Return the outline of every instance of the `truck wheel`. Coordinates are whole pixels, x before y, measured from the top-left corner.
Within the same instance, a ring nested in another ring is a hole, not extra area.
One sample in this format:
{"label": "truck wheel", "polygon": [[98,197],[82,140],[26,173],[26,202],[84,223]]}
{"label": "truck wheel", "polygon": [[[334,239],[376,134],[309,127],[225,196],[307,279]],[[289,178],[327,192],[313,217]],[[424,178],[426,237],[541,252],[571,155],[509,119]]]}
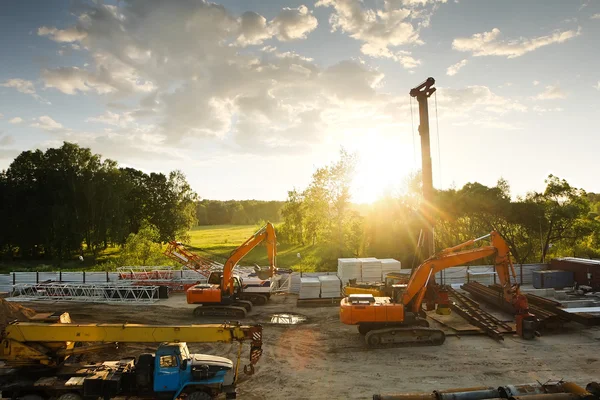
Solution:
{"label": "truck wheel", "polygon": [[205,392],[201,391],[197,391],[189,394],[187,397],[188,400],[212,400],[213,398],[211,395]]}
{"label": "truck wheel", "polygon": [[82,400],[82,397],[77,393],[69,392],[71,393],[67,393],[63,394],[56,399],[58,400]]}

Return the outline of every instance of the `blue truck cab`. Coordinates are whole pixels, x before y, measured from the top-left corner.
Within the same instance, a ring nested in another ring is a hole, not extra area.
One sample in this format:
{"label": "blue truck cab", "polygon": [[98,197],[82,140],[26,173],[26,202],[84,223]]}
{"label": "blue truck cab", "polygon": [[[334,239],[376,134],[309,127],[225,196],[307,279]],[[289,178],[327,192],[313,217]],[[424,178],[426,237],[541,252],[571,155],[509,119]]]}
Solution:
{"label": "blue truck cab", "polygon": [[[158,348],[152,360],[148,357],[140,356],[136,369],[140,368],[145,369],[144,365],[153,362],[152,383],[152,389],[157,397],[176,399],[185,393],[190,400],[200,400],[211,399],[224,392],[228,399],[235,398],[235,371],[233,362],[227,358],[202,354],[190,354],[186,343],[163,343]],[[148,386],[151,382],[145,381]]]}

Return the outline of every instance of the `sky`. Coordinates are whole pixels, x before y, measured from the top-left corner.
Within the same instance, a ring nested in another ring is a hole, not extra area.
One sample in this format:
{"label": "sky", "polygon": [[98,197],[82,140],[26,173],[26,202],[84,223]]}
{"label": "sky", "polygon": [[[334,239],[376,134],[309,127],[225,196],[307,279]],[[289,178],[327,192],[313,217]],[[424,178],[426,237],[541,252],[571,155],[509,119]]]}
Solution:
{"label": "sky", "polygon": [[223,0],[217,3],[199,0],[61,1],[6,0],[0,9],[0,167],[5,170],[21,151],[59,146],[64,141],[75,142],[122,164],[149,172],[184,171],[192,187],[202,198],[284,200],[289,190],[308,186],[313,171],[336,160],[342,147],[359,158],[352,200],[366,203],[401,185],[420,165],[417,105],[407,93],[429,76],[436,78],[437,93],[429,99],[434,186],[439,189],[458,188],[470,181],[493,186],[500,177],[508,180],[514,196],[541,189],[550,172],[587,191],[599,192],[600,102],[600,0]]}

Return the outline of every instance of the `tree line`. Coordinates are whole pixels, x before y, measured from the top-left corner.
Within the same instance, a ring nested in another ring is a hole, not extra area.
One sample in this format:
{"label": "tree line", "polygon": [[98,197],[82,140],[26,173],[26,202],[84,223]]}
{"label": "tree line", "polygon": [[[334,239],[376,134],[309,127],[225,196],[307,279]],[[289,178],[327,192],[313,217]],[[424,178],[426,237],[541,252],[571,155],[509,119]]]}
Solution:
{"label": "tree line", "polygon": [[145,173],[136,169],[119,167],[117,163],[72,143],[65,142],[61,147],[46,150],[24,151],[15,158],[8,169],[0,172],[0,197],[3,203],[0,212],[0,255],[8,258],[66,260],[85,251],[95,257],[100,250],[112,245],[123,245],[131,234],[137,233],[143,225],[152,226],[156,231],[156,241],[164,242],[183,236],[196,221],[195,206],[197,198],[181,172],[173,171],[167,175],[160,173]]}
{"label": "tree line", "polygon": [[[565,180],[550,174],[545,181],[545,189],[540,192],[533,191],[522,197],[511,196],[509,183],[501,178],[492,188],[476,182],[465,184],[461,189],[435,190],[433,204],[427,206],[433,217],[436,249],[443,249],[483,235],[493,230],[498,231],[507,242],[516,263],[531,263],[548,261],[551,257],[566,256],[600,258],[600,196],[572,186]],[[331,264],[336,257],[370,256],[384,258],[391,257],[399,259],[405,265],[410,266],[419,261],[417,241],[424,222],[422,213],[421,181],[419,173],[408,179],[402,194],[385,196],[365,209],[357,210],[350,201],[349,190],[355,166],[354,157],[342,151],[339,161],[315,171],[309,186],[303,190],[288,191],[288,198],[282,210],[283,222],[278,231],[279,240],[306,245],[319,245],[327,249],[324,263]]]}
{"label": "tree line", "polygon": [[199,225],[223,225],[225,224],[238,225],[259,224],[264,221],[268,221],[275,223],[281,220],[281,212],[284,202],[280,201],[236,200],[223,201],[202,199],[196,203],[196,217]]}

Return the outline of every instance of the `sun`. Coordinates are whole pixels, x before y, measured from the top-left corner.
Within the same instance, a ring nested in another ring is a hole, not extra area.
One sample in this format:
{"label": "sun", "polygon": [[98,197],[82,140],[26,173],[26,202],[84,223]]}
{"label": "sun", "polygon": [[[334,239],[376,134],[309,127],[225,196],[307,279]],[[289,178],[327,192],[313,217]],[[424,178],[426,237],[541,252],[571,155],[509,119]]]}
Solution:
{"label": "sun", "polygon": [[353,146],[349,147],[348,150],[356,153],[358,158],[355,175],[352,186],[352,200],[356,203],[372,203],[382,196],[387,192],[398,190],[404,178],[416,170],[412,146],[395,139],[384,138],[376,135],[369,135],[353,142]]}

